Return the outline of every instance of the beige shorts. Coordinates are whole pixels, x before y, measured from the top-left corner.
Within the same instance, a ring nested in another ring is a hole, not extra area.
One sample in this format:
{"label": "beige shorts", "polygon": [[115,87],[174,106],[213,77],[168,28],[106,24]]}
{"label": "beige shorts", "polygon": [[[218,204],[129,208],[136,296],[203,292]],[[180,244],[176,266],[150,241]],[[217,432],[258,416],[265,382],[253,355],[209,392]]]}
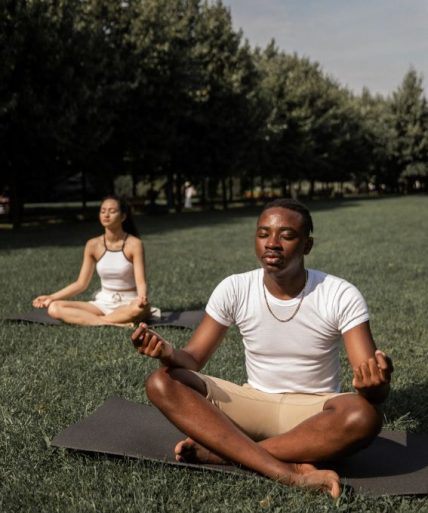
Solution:
{"label": "beige shorts", "polygon": [[205,382],[207,389],[207,399],[223,412],[249,436],[254,440],[258,441],[284,433],[288,431],[308,418],[313,416],[322,411],[327,400],[343,394],[337,393],[319,393],[315,394],[293,393],[267,393],[255,389],[248,384],[239,385],[217,378],[196,373]]}

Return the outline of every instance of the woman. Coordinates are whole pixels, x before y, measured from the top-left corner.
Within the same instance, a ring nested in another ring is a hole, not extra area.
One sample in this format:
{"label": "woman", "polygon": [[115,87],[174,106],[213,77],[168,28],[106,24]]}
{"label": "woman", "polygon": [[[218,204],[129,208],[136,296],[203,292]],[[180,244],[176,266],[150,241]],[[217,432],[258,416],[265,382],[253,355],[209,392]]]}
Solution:
{"label": "woman", "polygon": [[[104,234],[89,240],[85,247],[82,266],[77,280],[64,288],[49,295],[42,295],[33,300],[33,306],[37,308],[48,308],[49,315],[67,323],[83,325],[128,325],[134,322],[146,319],[150,316],[150,309],[145,269],[144,249],[131,215],[129,207],[125,201],[115,196],[107,196],[100,206],[99,218],[104,230]],[[64,299],[76,296],[87,289],[96,268],[101,280],[101,289],[96,295],[93,301],[64,301]]]}

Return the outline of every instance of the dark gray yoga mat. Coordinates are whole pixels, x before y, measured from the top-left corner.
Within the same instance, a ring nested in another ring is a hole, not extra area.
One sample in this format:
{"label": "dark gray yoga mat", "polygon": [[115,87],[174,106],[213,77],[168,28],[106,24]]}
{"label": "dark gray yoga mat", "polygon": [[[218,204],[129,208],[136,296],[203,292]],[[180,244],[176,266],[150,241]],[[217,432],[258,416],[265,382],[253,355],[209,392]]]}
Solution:
{"label": "dark gray yoga mat", "polygon": [[60,325],[63,323],[58,320],[53,318],[47,313],[47,309],[43,308],[44,309],[35,309],[27,312],[10,315],[5,317],[4,320],[11,321],[37,323],[43,324]]}
{"label": "dark gray yoga mat", "polygon": [[[174,448],[177,442],[183,439],[184,435],[167,420],[156,408],[136,403],[117,397],[110,398],[92,414],[66,429],[53,438],[51,444],[57,447],[158,461],[166,463],[219,471],[247,473],[248,471],[232,466],[202,465],[177,463],[174,459]],[[372,496],[389,495],[428,494],[428,435],[402,432],[383,431],[370,446],[356,454],[328,467],[337,470],[344,483],[353,487],[356,492]]]}
{"label": "dark gray yoga mat", "polygon": [[[205,311],[199,310],[192,310],[194,311],[172,312],[162,312],[161,318],[153,318],[148,320],[147,324],[154,327],[157,326],[176,327],[194,329],[199,324],[203,317]],[[16,321],[55,325],[60,325],[64,323],[49,316],[46,309],[34,309],[32,311],[11,315],[4,318],[4,320],[11,321]]]}

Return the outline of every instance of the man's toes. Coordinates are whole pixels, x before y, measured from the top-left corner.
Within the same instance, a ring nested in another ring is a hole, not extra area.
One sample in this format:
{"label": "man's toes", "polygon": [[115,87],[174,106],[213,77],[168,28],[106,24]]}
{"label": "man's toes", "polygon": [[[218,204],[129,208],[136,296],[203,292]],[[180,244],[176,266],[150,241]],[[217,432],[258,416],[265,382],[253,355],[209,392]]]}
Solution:
{"label": "man's toes", "polygon": [[[192,449],[192,442],[189,438],[179,442],[175,447],[175,451],[177,462],[178,461],[183,461],[187,458],[185,457],[188,456],[193,452]],[[182,458],[179,460],[177,458]]]}
{"label": "man's toes", "polygon": [[341,493],[340,480],[339,476],[333,471],[329,471],[326,475],[325,482],[325,487],[326,491],[328,491],[333,498],[337,498],[339,497]]}
{"label": "man's toes", "polygon": [[334,481],[331,488],[330,489],[330,493],[333,498],[337,498],[340,497],[341,493],[341,488],[339,482],[335,481]]}

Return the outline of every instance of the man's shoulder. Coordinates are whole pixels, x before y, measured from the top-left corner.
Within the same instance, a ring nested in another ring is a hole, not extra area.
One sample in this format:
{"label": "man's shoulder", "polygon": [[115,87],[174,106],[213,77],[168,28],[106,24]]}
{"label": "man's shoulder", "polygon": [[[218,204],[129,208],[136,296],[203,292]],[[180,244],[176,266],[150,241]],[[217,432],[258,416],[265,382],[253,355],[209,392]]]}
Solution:
{"label": "man's shoulder", "polygon": [[353,296],[357,295],[360,296],[361,294],[357,287],[352,283],[341,277],[317,270],[309,269],[310,277],[310,281],[309,288],[317,294],[332,300],[339,300],[343,297]]}
{"label": "man's shoulder", "polygon": [[245,311],[250,300],[254,295],[253,291],[257,285],[260,275],[261,269],[252,271],[231,275],[222,280],[216,287],[211,295],[206,307],[206,312],[213,318],[220,323],[226,326],[237,322],[237,318]]}
{"label": "man's shoulder", "polygon": [[256,287],[260,280],[262,269],[258,269],[254,270],[230,275],[220,281],[214,291],[216,293],[230,295],[235,297],[247,294]]}
{"label": "man's shoulder", "polygon": [[263,270],[261,269],[257,269],[241,273],[234,274],[230,275],[222,281],[232,284],[236,287],[243,287],[250,286],[258,281]]}
{"label": "man's shoulder", "polygon": [[336,286],[347,285],[354,286],[345,279],[341,277],[321,271],[314,269],[309,269],[308,271],[313,282],[318,285],[322,285],[327,287],[332,286]]}

